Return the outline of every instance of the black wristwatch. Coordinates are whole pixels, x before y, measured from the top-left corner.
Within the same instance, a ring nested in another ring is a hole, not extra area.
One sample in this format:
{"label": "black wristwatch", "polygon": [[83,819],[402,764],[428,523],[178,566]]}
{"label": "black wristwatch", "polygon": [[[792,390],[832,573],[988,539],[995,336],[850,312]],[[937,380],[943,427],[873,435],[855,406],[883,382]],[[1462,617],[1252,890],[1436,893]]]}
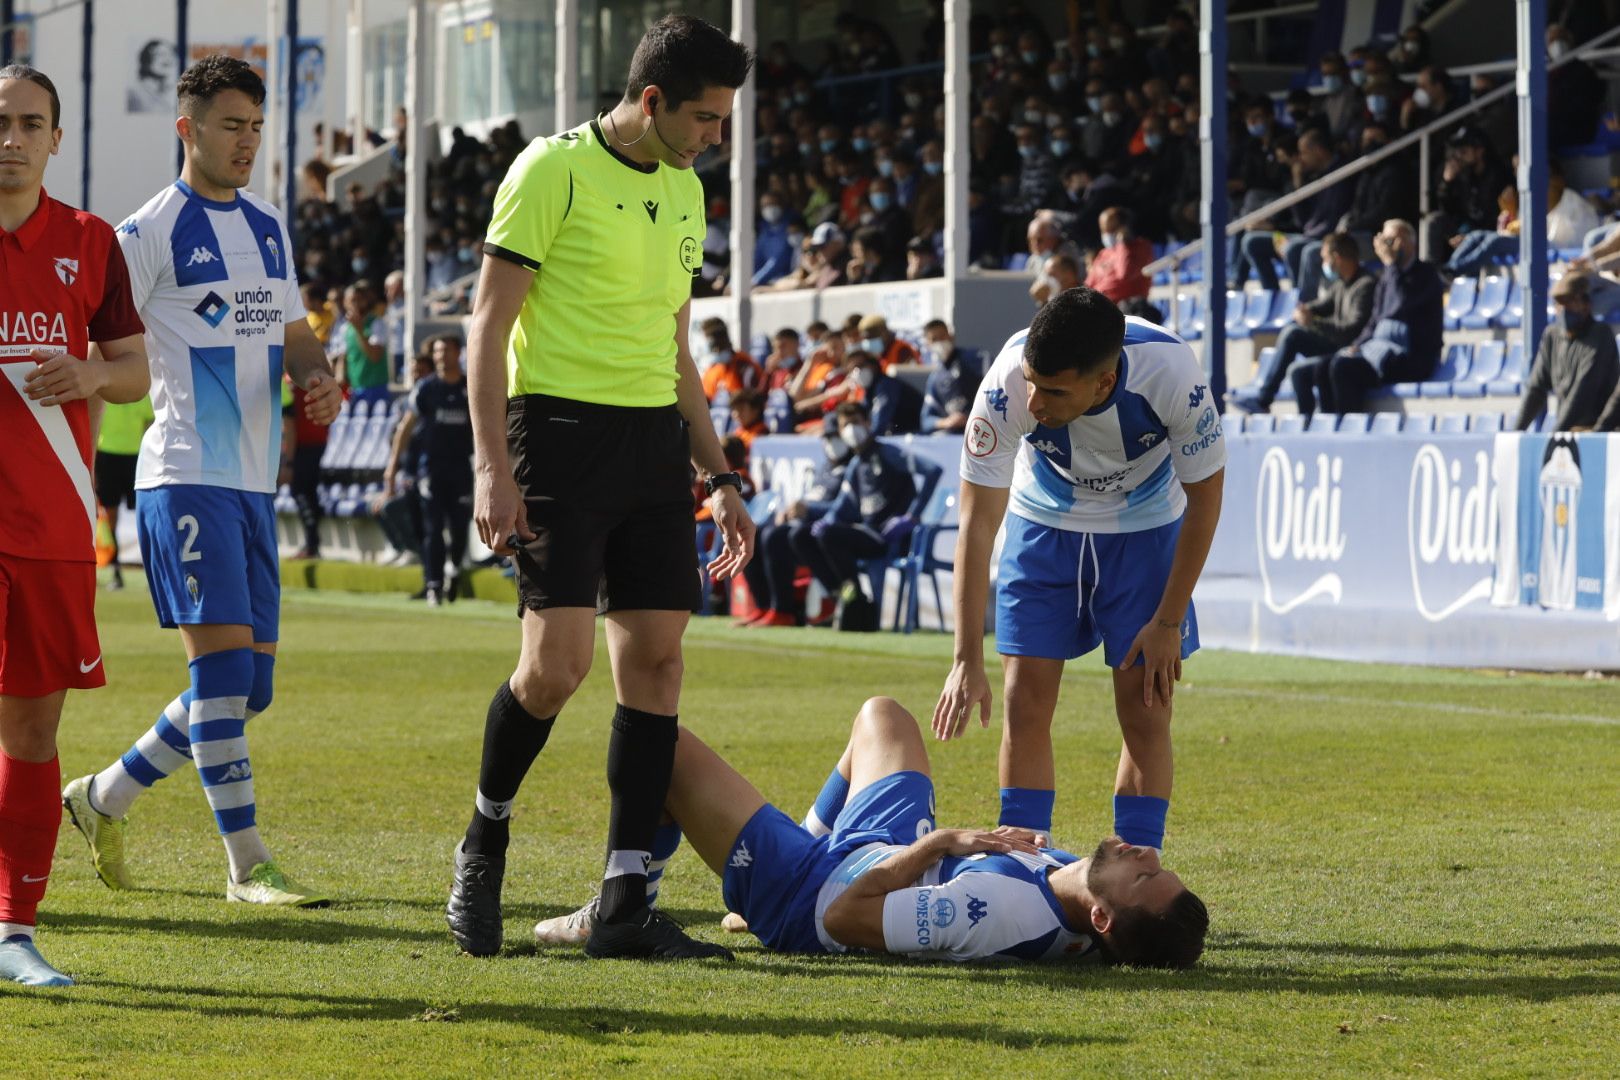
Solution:
{"label": "black wristwatch", "polygon": [[734,489],[740,493],[742,489],[742,481],[739,473],[734,471],[711,475],[705,482],[705,491],[707,496],[713,496],[718,488],[728,486]]}

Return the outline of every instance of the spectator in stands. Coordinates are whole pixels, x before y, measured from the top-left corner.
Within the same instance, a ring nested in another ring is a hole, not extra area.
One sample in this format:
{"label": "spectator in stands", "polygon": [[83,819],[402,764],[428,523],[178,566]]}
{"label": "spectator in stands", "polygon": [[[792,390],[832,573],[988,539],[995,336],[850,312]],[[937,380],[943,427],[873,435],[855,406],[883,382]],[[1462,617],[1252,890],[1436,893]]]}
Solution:
{"label": "spectator in stands", "polygon": [[1349,77],[1349,70],[1345,57],[1338,53],[1328,53],[1323,56],[1319,65],[1323,93],[1321,104],[1332,137],[1336,140],[1347,140],[1354,126],[1362,119],[1365,106],[1360,90]]}
{"label": "spectator in stands", "polygon": [[[1367,118],[1389,125],[1392,131],[1398,127],[1399,110],[1406,96],[1403,84],[1391,75],[1370,75],[1365,89],[1365,98]],[[1366,69],[1372,71],[1378,58],[1370,58]]]}
{"label": "spectator in stands", "polygon": [[906,280],[918,280],[942,276],[943,270],[931,240],[919,236],[914,238],[907,244],[906,257]]}
{"label": "spectator in stands", "polygon": [[1255,383],[1229,393],[1228,404],[1244,412],[1268,413],[1283,382],[1296,362],[1304,358],[1327,356],[1349,345],[1364,329],[1372,312],[1375,279],[1362,268],[1360,246],[1354,237],[1342,231],[1328,235],[1321,247],[1321,271],[1327,287],[1316,299],[1296,305],[1293,321],[1282,329],[1268,365],[1261,370]]}
{"label": "spectator in stands", "polygon": [[768,433],[764,418],[765,398],[763,393],[757,389],[742,389],[732,396],[730,405],[733,427],[731,434],[739,438],[747,449],[751,450],[752,443],[757,436]]}
{"label": "spectator in stands", "polygon": [[[1321,283],[1317,273],[1320,262],[1306,263],[1307,249],[1333,231],[1353,202],[1355,181],[1345,180],[1303,200],[1292,208],[1293,219],[1299,223],[1298,231],[1284,234],[1280,245],[1273,231],[1257,229],[1244,233],[1241,243],[1244,259],[1254,270],[1262,288],[1275,291],[1280,285],[1273,263],[1274,254],[1282,258],[1291,278],[1299,287],[1302,300],[1313,300]],[[1308,129],[1299,138],[1291,167],[1291,188],[1298,189],[1339,168],[1341,164],[1334,151],[1329,137],[1320,129]]]}
{"label": "spectator in stands", "polygon": [[830,220],[817,226],[810,238],[810,247],[816,254],[819,267],[809,281],[809,287],[823,289],[846,283],[845,272],[850,256],[846,249],[845,233]]}
{"label": "spectator in stands", "polygon": [[[743,570],[758,613],[751,619],[742,621],[739,625],[792,626],[805,619],[794,582],[800,559],[796,550],[813,542],[810,533],[812,525],[826,514],[842,487],[845,469],[853,451],[840,436],[837,413],[828,413],[821,427],[823,456],[799,500],[778,511],[773,521],[759,525],[755,557]],[[809,625],[824,625],[835,612],[835,595],[828,593],[818,613],[807,620]]]}
{"label": "spectator in stands", "polygon": [[1466,125],[1457,129],[1447,140],[1447,157],[1437,195],[1438,210],[1430,214],[1423,222],[1429,250],[1437,259],[1459,244],[1464,233],[1477,229],[1492,230],[1498,214],[1497,198],[1502,189],[1513,183],[1511,172],[1477,128]]}
{"label": "spectator in stands", "polygon": [[[1549,70],[1547,77],[1547,117],[1549,145],[1553,150],[1590,143],[1595,137],[1606,98],[1604,83],[1584,60],[1575,59]],[[1550,22],[1545,31],[1549,58],[1555,61],[1562,59],[1577,44],[1570,29],[1558,22]]]}
{"label": "spectator in stands", "polygon": [[787,388],[798,373],[803,363],[800,334],[790,326],[778,330],[773,340],[774,346],[765,363],[763,371],[764,378],[763,389],[768,392]]}
{"label": "spectator in stands", "polygon": [[1109,170],[1123,172],[1128,158],[1129,143],[1137,125],[1137,118],[1128,112],[1123,97],[1117,93],[1109,92],[1102,95],[1100,112],[1085,118],[1081,126],[1081,148],[1083,156]]}
{"label": "spectator in stands", "polygon": [[898,366],[916,365],[921,362],[918,350],[910,343],[896,336],[888,326],[885,317],[875,314],[862,316],[857,325],[860,336],[860,348],[878,359],[884,373],[890,373]]}
{"label": "spectator in stands", "polygon": [[1432,52],[1427,32],[1419,25],[1414,24],[1405,28],[1402,32],[1401,40],[1389,54],[1388,58],[1399,74],[1416,74],[1431,63]]}
{"label": "spectator in stands", "polygon": [[1365,412],[1370,391],[1377,385],[1426,380],[1432,374],[1440,358],[1443,321],[1443,286],[1435,267],[1417,258],[1416,233],[1409,223],[1392,219],[1374,239],[1374,249],[1385,266],[1374,292],[1373,309],[1366,325],[1349,346],[1328,357],[1296,364],[1288,375],[1295,388],[1300,411],[1309,417],[1318,408],[1331,413]]}
{"label": "spectator in stands", "polygon": [[[435,339],[432,346],[434,373],[416,383],[394,435],[390,459],[384,474],[384,496],[393,496],[406,453],[419,426],[423,435],[415,447],[417,458],[408,468],[417,477],[423,520],[422,563],[425,595],[428,605],[437,607],[446,599],[455,600],[460,590],[460,569],[465,561],[472,511],[473,477],[472,465],[473,443],[466,383],[461,364],[461,339],[447,335]],[[446,552],[455,571],[448,591],[445,587]]]}
{"label": "spectator in stands", "polygon": [[1081,267],[1070,254],[1058,254],[1047,262],[1045,272],[1031,285],[1030,294],[1038,307],[1043,305],[1061,293],[1082,284]]}
{"label": "spectator in stands", "polygon": [[1590,271],[1589,290],[1591,303],[1596,317],[1605,321],[1613,311],[1620,308],[1620,226],[1601,239],[1592,243],[1589,233],[1589,246],[1585,255],[1570,262],[1571,270]]}
{"label": "spectator in stands", "polygon": [[944,320],[934,319],[923,326],[932,368],[925,390],[920,429],[922,434],[957,434],[965,429],[983,374],[976,359],[956,346],[952,332]]}
{"label": "spectator in stands", "polygon": [[346,320],[342,328],[343,348],[339,380],[351,390],[353,399],[358,402],[387,404],[388,400],[389,369],[386,328],[383,322],[373,311],[373,292],[370,284],[362,278],[342,292]]}
{"label": "spectator in stands", "polygon": [[1132,158],[1128,180],[1140,234],[1161,239],[1168,231],[1175,208],[1186,200],[1197,198],[1198,161],[1186,153],[1186,139],[1169,134],[1169,120],[1154,113],[1145,118],[1142,125],[1143,151]]}
{"label": "spectator in stands", "polygon": [[702,377],[705,395],[712,402],[721,391],[733,396],[742,390],[756,388],[764,383],[763,372],[751,356],[733,347],[726,324],[719,317],[709,317],[699,325],[706,339],[710,362]]}
{"label": "spectator in stands", "polygon": [[1242,114],[1246,137],[1236,146],[1228,161],[1228,192],[1236,199],[1253,198],[1245,206],[1255,208],[1282,193],[1287,180],[1287,171],[1277,160],[1275,123],[1270,99],[1259,97],[1244,107]]}
{"label": "spectator in stands", "polygon": [[863,227],[855,233],[851,248],[851,256],[845,268],[846,284],[869,284],[895,281],[904,278],[900,255],[890,255],[888,243],[881,230],[875,227]]}
{"label": "spectator in stands", "polygon": [[1048,211],[1039,213],[1031,219],[1026,229],[1028,254],[1024,269],[1038,279],[1044,273],[1048,261],[1059,253],[1068,254],[1079,263],[1081,259],[1080,251],[1074,243],[1064,238],[1055,215]]}
{"label": "spectator in stands", "polygon": [[1546,244],[1551,249],[1572,249],[1582,247],[1585,237],[1600,226],[1600,218],[1595,208],[1581,193],[1568,188],[1562,168],[1556,160],[1550,160],[1548,164],[1549,184]]}
{"label": "spectator in stands", "polygon": [[1002,206],[1002,212],[1009,217],[1022,218],[1049,204],[1058,187],[1058,178],[1055,161],[1047,148],[1044,128],[1028,122],[1018,125],[1016,134],[1018,154],[1021,162],[1018,171],[1016,194]]}
{"label": "spectator in stands", "polygon": [[1141,271],[1153,258],[1152,245],[1144,238],[1135,235],[1132,212],[1124,207],[1115,207],[1103,212],[1098,224],[1104,247],[1093,256],[1086,275],[1085,284],[1101,292],[1116,304],[1133,297],[1146,296],[1150,290],[1151,281]]}
{"label": "spectator in stands", "polygon": [[326,299],[326,287],[317,281],[307,281],[301,288],[301,293],[306,310],[306,320],[317,339],[324,345],[329,339],[334,324],[337,318],[337,312]]}
{"label": "spectator in stands", "polygon": [[825,514],[805,533],[794,533],[794,549],[828,594],[848,598],[865,593],[857,579],[859,561],[881,557],[913,530],[919,510],[919,492],[904,454],[896,447],[876,441],[876,425],[869,420],[867,410],[857,402],[845,402],[836,410],[840,438],[853,450],[838,495]]}
{"label": "spectator in stands", "polygon": [[[877,230],[881,239],[881,247],[884,260],[890,267],[898,267],[903,264],[903,254],[906,243],[912,237],[912,225],[909,215],[898,203],[896,184],[892,179],[877,176],[869,185],[866,196],[866,208],[861,215],[861,228]],[[895,278],[886,280],[899,280],[898,271]]]}
{"label": "spectator in stands", "polygon": [[[1363,170],[1356,179],[1355,194],[1340,227],[1354,235],[1365,250],[1384,221],[1395,219],[1410,221],[1417,219],[1419,207],[1417,165],[1411,153],[1396,153]],[[1390,141],[1390,127],[1382,121],[1371,121],[1363,127],[1360,136],[1360,151],[1364,157],[1382,148]]]}
{"label": "spectator in stands", "polygon": [[447,288],[459,275],[459,264],[454,253],[447,248],[443,240],[436,233],[428,236],[425,242],[426,275],[425,286],[429,292],[437,291]]}
{"label": "spectator in stands", "polygon": [[792,270],[796,261],[796,251],[790,240],[790,227],[792,223],[787,214],[780,196],[768,191],[760,195],[754,258],[756,284],[765,285],[782,278]]}
{"label": "spectator in stands", "polygon": [[1449,277],[1478,274],[1480,270],[1496,264],[1502,257],[1518,251],[1520,230],[1518,191],[1511,185],[1502,189],[1498,196],[1499,216],[1494,230],[1475,230],[1464,234],[1443,267],[1443,272]]}
{"label": "spectator in stands", "polygon": [[402,382],[406,376],[406,322],[404,273],[400,270],[389,271],[384,281],[384,301],[385,307],[382,317],[385,326],[391,378]]}
{"label": "spectator in stands", "polygon": [[827,332],[821,346],[810,355],[808,362],[788,387],[798,419],[818,422],[848,396],[852,387],[844,385],[852,369],[844,339],[841,333]]}
{"label": "spectator in stands", "polygon": [[1543,331],[1524,393],[1515,427],[1526,431],[1546,409],[1549,392],[1558,400],[1556,431],[1611,431],[1620,428],[1620,359],[1612,329],[1594,320],[1590,296],[1591,274],[1578,271],[1566,274],[1551,290],[1559,317]]}
{"label": "spectator in stands", "polygon": [[943,146],[938,140],[931,140],[922,146],[919,155],[922,173],[918,180],[912,210],[914,234],[931,241],[943,229],[944,211]]}
{"label": "spectator in stands", "polygon": [[700,276],[694,280],[694,295],[707,296],[725,294],[727,290],[730,258],[729,241],[729,201],[721,196],[710,200],[706,216],[706,230],[702,248],[702,262]]}
{"label": "spectator in stands", "polygon": [[1416,85],[1411,95],[1402,105],[1400,111],[1400,127],[1403,132],[1413,131],[1449,113],[1457,107],[1450,77],[1445,68],[1431,63],[1417,73]]}
{"label": "spectator in stands", "polygon": [[829,334],[829,327],[825,322],[818,319],[810,322],[806,328],[804,338],[804,348],[807,353],[812,353],[824,344]]}
{"label": "spectator in stands", "polygon": [[869,415],[871,430],[877,435],[913,434],[920,429],[922,394],[911,385],[884,372],[876,355],[863,349],[857,349],[848,353],[849,371],[846,401],[861,404]]}

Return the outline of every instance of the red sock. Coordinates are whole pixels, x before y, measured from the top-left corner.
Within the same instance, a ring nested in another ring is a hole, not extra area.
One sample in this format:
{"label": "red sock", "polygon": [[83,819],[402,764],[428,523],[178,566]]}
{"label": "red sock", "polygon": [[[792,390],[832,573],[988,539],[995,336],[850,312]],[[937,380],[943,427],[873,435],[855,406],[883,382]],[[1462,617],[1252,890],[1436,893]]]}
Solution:
{"label": "red sock", "polygon": [[41,764],[16,760],[0,752],[0,922],[35,925],[37,907],[45,894],[62,814],[60,798],[60,766],[57,757]]}

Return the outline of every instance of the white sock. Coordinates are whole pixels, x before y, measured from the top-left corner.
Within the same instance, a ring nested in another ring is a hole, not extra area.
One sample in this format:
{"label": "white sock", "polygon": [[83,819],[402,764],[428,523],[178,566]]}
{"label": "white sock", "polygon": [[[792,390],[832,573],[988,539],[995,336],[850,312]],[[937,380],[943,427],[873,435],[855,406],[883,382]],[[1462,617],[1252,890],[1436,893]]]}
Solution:
{"label": "white sock", "polygon": [[35,927],[30,925],[6,922],[0,922],[0,942],[16,936],[21,936],[33,941],[35,934]]}
{"label": "white sock", "polygon": [[131,777],[120,760],[115,762],[93,777],[89,788],[88,797],[92,810],[110,818],[120,818],[125,816],[138,796],[147,789]]}
{"label": "white sock", "polygon": [[238,883],[244,882],[255,865],[271,860],[271,855],[256,826],[221,835],[229,862],[231,881]]}

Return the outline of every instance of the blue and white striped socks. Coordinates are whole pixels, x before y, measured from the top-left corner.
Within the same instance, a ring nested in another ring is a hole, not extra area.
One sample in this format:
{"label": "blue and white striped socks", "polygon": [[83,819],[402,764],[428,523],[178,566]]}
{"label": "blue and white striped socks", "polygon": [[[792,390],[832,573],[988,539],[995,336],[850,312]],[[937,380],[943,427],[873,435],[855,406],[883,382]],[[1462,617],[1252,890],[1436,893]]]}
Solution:
{"label": "blue and white striped socks", "polygon": [[255,671],[254,653],[249,649],[236,649],[200,656],[191,662],[192,692],[189,733],[192,752],[205,793],[225,844],[233,880],[242,881],[255,864],[269,860],[269,854],[258,834],[253,784],[245,731],[248,700],[253,694]]}

